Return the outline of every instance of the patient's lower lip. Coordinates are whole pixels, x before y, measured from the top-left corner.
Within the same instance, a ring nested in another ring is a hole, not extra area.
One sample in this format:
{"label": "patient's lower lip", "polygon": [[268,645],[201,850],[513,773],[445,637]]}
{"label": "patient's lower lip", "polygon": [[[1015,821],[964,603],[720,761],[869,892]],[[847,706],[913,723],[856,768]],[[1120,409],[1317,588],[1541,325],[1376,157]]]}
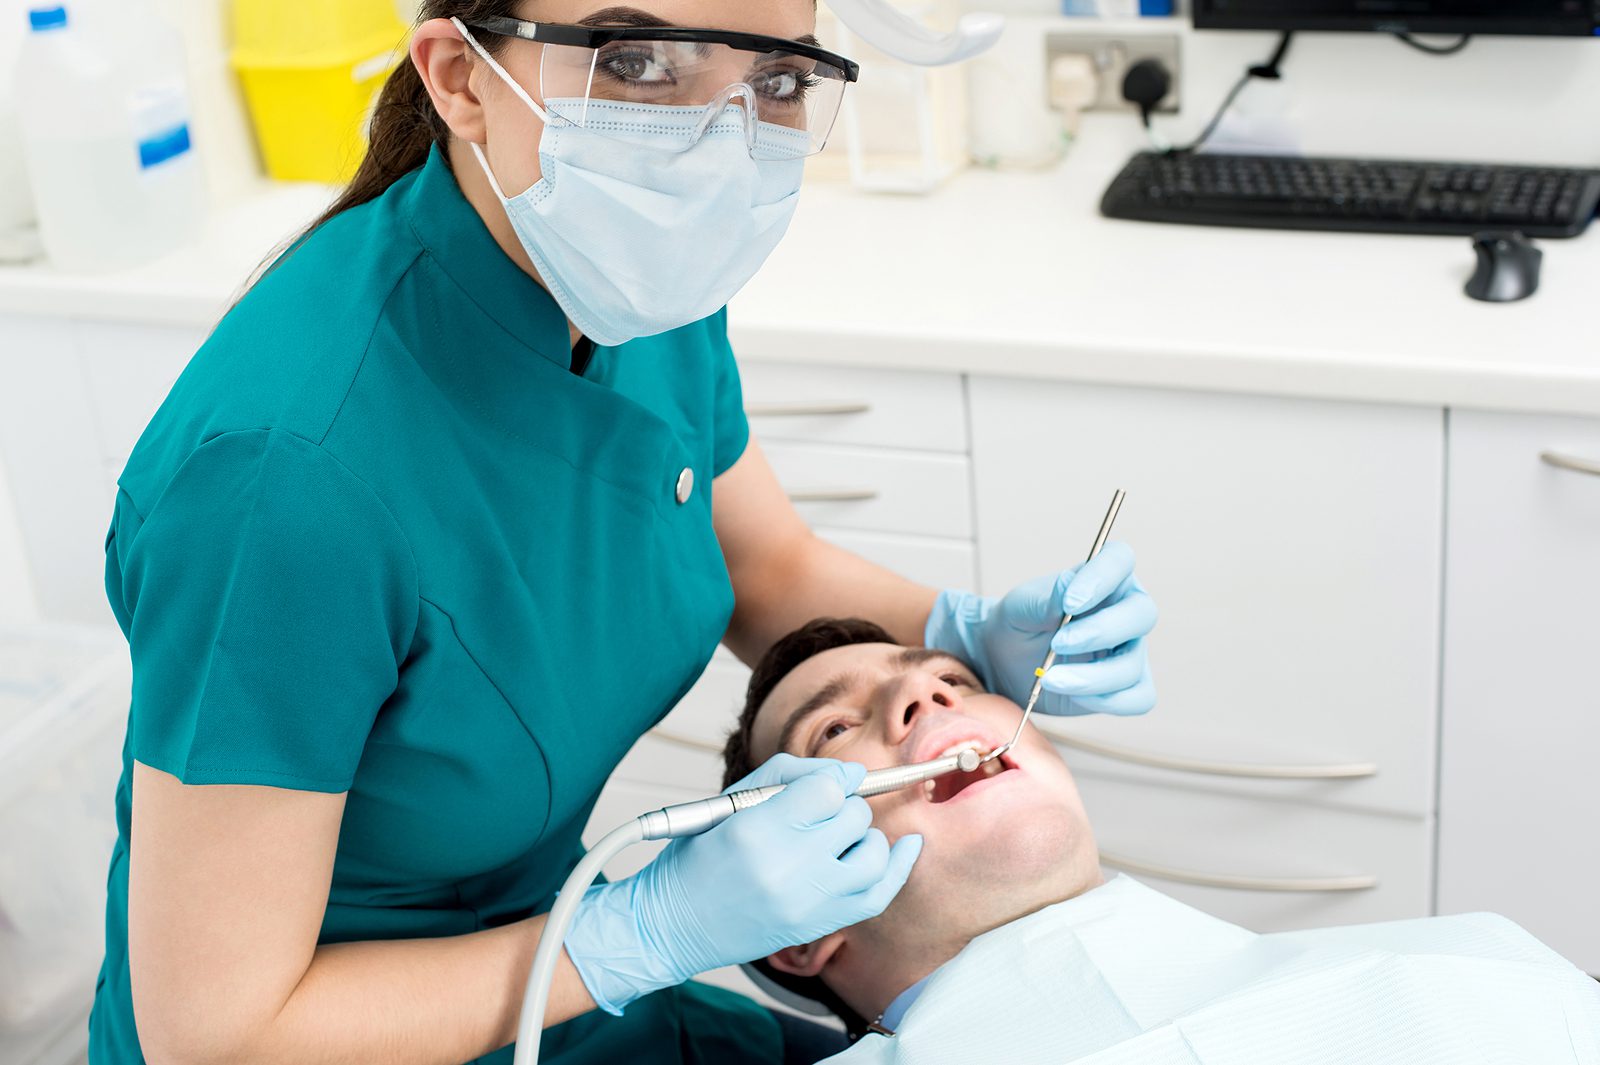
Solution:
{"label": "patient's lower lip", "polygon": [[968,785],[941,805],[957,802],[967,799],[976,794],[984,793],[1002,780],[1010,775],[1008,771],[997,774],[993,777],[978,781]]}
{"label": "patient's lower lip", "polygon": [[1019,769],[1009,756],[1003,756],[1000,760],[1001,770],[992,775],[965,785],[958,791],[941,800],[934,797],[943,793],[945,788],[949,787],[952,776],[930,782],[930,787],[924,797],[934,804],[944,805],[964,799],[972,792],[985,790],[996,781]]}

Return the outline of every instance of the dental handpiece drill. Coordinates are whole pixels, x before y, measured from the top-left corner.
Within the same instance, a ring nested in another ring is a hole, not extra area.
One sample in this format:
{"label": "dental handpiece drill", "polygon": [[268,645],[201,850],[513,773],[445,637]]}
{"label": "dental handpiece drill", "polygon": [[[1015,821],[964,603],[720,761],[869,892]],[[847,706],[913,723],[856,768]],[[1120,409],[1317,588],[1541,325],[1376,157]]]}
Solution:
{"label": "dental handpiece drill", "polygon": [[[575,866],[558,894],[548,916],[530,969],[518,1022],[513,1065],[537,1065],[544,1021],[547,1014],[551,985],[567,932],[587,891],[608,862],[634,843],[692,836],[706,832],[739,811],[759,805],[783,791],[786,784],[756,788],[665,807],[626,822],[602,837]],[[978,768],[981,756],[977,750],[968,749],[934,760],[870,771],[853,794],[866,798],[902,789],[957,771],[972,772]]]}
{"label": "dental handpiece drill", "polygon": [[[670,839],[701,834],[709,830],[739,811],[760,805],[782,792],[788,785],[773,785],[739,791],[666,807],[641,816],[639,820],[644,826],[644,840]],[[977,750],[969,749],[934,760],[870,771],[853,794],[867,799],[929,781],[952,772],[972,772],[978,768],[981,758]]]}

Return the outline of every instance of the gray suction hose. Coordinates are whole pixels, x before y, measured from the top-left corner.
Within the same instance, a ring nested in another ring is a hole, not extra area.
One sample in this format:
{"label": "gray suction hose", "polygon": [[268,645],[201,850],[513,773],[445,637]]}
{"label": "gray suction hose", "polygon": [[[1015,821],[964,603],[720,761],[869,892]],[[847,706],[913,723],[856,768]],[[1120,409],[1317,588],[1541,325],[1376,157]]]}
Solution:
{"label": "gray suction hose", "polygon": [[[704,833],[740,811],[760,804],[782,792],[786,785],[774,785],[729,793],[669,806],[640,816],[611,831],[593,847],[569,874],[548,916],[529,973],[519,1018],[513,1065],[536,1065],[554,974],[567,932],[587,891],[610,860],[634,843],[691,836]],[[930,761],[868,772],[854,795],[871,797],[921,783],[952,772],[972,772],[980,764],[977,751],[969,749]]]}

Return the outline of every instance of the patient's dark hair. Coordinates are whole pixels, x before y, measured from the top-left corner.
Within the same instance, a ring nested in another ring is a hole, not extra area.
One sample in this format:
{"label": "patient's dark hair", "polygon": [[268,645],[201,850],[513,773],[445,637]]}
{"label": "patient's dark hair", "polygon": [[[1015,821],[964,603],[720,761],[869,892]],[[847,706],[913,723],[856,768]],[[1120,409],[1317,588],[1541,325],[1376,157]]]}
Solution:
{"label": "patient's dark hair", "polygon": [[812,621],[783,637],[772,646],[755,667],[749,682],[737,726],[725,743],[723,787],[728,787],[758,767],[751,753],[751,734],[760,709],[777,685],[798,666],[816,655],[840,647],[870,643],[898,643],[889,633],[877,624],[861,619],[820,618]]}
{"label": "patient's dark hair", "polygon": [[[763,657],[752,672],[737,727],[727,738],[724,750],[724,785],[725,789],[757,768],[751,748],[751,734],[760,709],[777,685],[799,665],[818,654],[840,647],[870,643],[897,643],[885,629],[864,619],[816,619],[779,640]],[[864,1034],[869,1024],[823,983],[820,977],[804,977],[780,972],[761,958],[752,965],[777,985],[826,1007],[843,1021],[853,1040]]]}

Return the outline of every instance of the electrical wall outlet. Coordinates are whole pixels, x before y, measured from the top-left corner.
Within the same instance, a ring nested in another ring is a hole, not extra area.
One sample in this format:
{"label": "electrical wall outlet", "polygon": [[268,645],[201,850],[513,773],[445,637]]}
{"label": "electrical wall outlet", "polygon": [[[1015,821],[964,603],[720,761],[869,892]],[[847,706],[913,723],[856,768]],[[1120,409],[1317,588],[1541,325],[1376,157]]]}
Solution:
{"label": "electrical wall outlet", "polygon": [[1124,77],[1132,65],[1145,59],[1159,59],[1172,75],[1172,90],[1157,108],[1157,112],[1172,113],[1178,112],[1181,101],[1181,44],[1178,35],[1169,33],[1118,33],[1109,29],[1102,34],[1091,30],[1053,31],[1045,35],[1046,69],[1059,57],[1067,55],[1083,55],[1089,58],[1099,78],[1098,97],[1088,110],[1138,111],[1136,107],[1122,98],[1121,90]]}

